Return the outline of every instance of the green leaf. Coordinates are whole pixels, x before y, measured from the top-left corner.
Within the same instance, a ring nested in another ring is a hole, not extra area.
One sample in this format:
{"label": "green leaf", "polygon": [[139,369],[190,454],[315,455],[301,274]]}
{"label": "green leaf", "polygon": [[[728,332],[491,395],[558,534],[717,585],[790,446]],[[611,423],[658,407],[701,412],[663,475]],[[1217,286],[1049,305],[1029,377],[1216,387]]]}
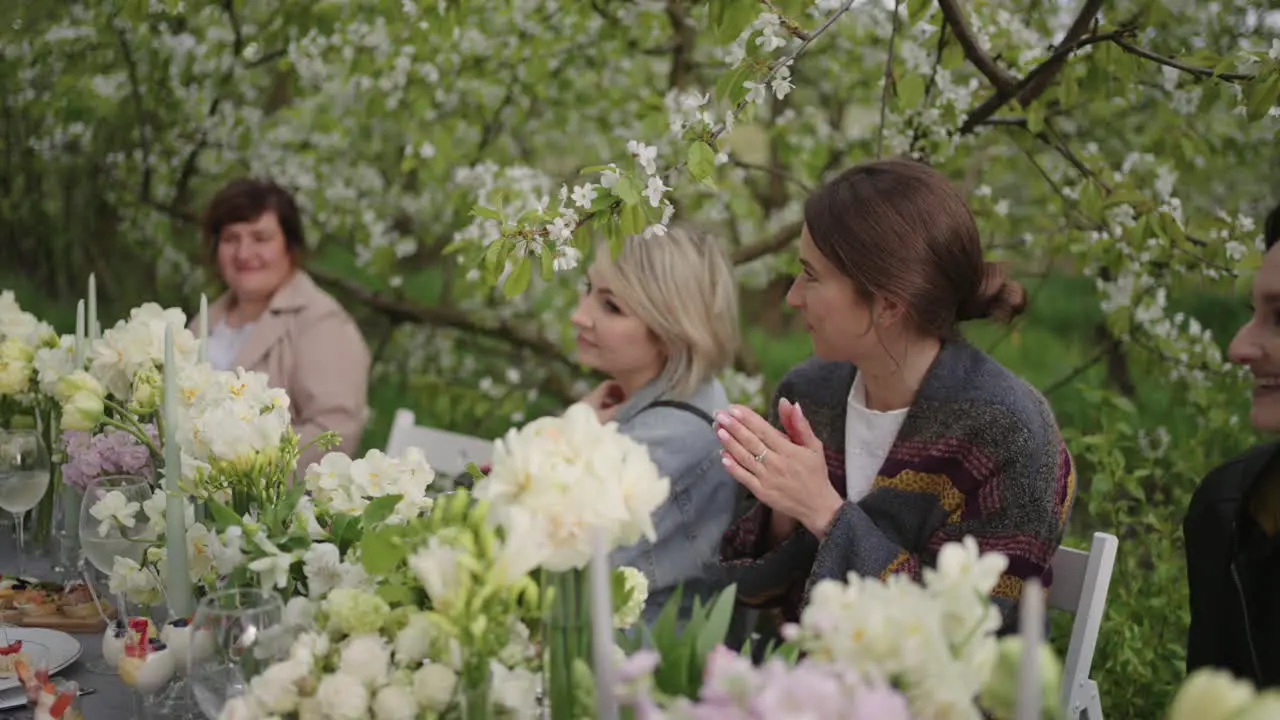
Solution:
{"label": "green leaf", "polygon": [[622,173],[612,189],[614,195],[625,203],[630,204],[639,204],[644,188],[634,176],[628,173]]}
{"label": "green leaf", "polygon": [[414,604],[415,598],[415,594],[410,588],[398,583],[386,583],[378,586],[376,593],[380,597],[393,607],[406,607]]}
{"label": "green leaf", "polygon": [[1075,76],[1069,72],[1064,72],[1058,87],[1058,98],[1063,108],[1071,108],[1076,102],[1079,95],[1079,84]]}
{"label": "green leaf", "polygon": [[539,255],[541,267],[541,276],[544,281],[550,281],[554,275],[554,267],[555,253],[554,248],[544,247]]}
{"label": "green leaf", "polygon": [[687,165],[691,175],[697,180],[711,185],[710,179],[715,171],[715,151],[706,141],[698,140],[690,144],[686,158]]}
{"label": "green leaf", "polygon": [[704,658],[718,645],[723,644],[731,622],[736,602],[736,586],[730,585],[720,592],[709,606],[705,622],[697,636],[695,652],[697,657]]}
{"label": "green leaf", "polygon": [[924,99],[926,83],[922,75],[912,73],[906,75],[899,80],[896,86],[896,105],[899,109],[906,110],[916,108]]}
{"label": "green leaf", "polygon": [[647,225],[647,219],[644,208],[638,204],[627,203],[623,206],[620,216],[620,229],[622,234],[627,236],[641,234]]}
{"label": "green leaf", "polygon": [[345,515],[337,515],[334,520],[331,531],[335,543],[343,554],[353,545],[361,541],[363,530],[360,517]]}
{"label": "green leaf", "polygon": [[1091,181],[1087,181],[1081,191],[1079,199],[1079,208],[1089,221],[1094,223],[1099,222],[1102,216],[1102,200],[1097,185]]}
{"label": "green leaf", "polygon": [[506,238],[499,238],[488,245],[485,249],[482,258],[482,266],[487,279],[492,283],[497,277],[501,270],[504,257],[504,248],[511,244]]}
{"label": "green leaf", "polygon": [[1031,104],[1026,110],[1027,130],[1033,134],[1037,134],[1043,131],[1045,118],[1045,107],[1042,103],[1036,102]]}
{"label": "green leaf", "polygon": [[477,205],[472,208],[471,214],[477,216],[495,220],[502,221],[502,215],[496,210]]}
{"label": "green leaf", "polygon": [[908,22],[914,26],[932,6],[932,0],[908,0],[907,7]]}
{"label": "green leaf", "polygon": [[612,256],[616,258],[621,251],[624,242],[626,237],[623,233],[621,227],[621,222],[617,221],[611,221],[606,226],[607,239]]}
{"label": "green leaf", "polygon": [[367,530],[360,541],[360,555],[362,564],[366,571],[375,576],[386,576],[394,572],[406,555],[407,549],[401,537],[400,528],[386,525]]}
{"label": "green leaf", "polygon": [[958,42],[948,42],[943,51],[941,59],[941,64],[944,69],[953,70],[963,64],[966,60],[963,49]]}
{"label": "green leaf", "polygon": [[741,98],[734,99],[735,93],[741,88],[744,96],[746,91],[742,87],[744,82],[754,76],[752,70],[744,64],[740,64],[721,75],[716,84],[715,89],[716,98],[735,104]]}
{"label": "green leaf", "polygon": [[242,519],[232,509],[215,499],[210,498],[205,501],[205,505],[216,525],[218,530],[221,531],[233,526],[238,526],[242,525]]}
{"label": "green leaf", "polygon": [[759,76],[757,70],[749,65],[744,65],[738,82],[728,88],[726,99],[728,103],[735,106],[744,100],[750,91],[746,85],[747,81],[756,80]]}
{"label": "green leaf", "polygon": [[1167,212],[1161,212],[1159,218],[1159,224],[1163,235],[1171,241],[1175,243],[1185,243],[1187,239],[1185,231],[1181,226],[1173,215]]}
{"label": "green leaf", "polygon": [[1250,122],[1255,122],[1265,117],[1280,99],[1280,74],[1270,76],[1264,82],[1257,78],[1245,87],[1245,94],[1247,102],[1246,109],[1246,116]]}
{"label": "green leaf", "polygon": [[582,168],[578,173],[584,175],[603,171],[608,169],[609,165],[601,164],[599,165],[593,165]]}
{"label": "green leaf", "polygon": [[504,283],[503,288],[504,294],[508,297],[514,297],[524,292],[530,285],[532,274],[532,260],[526,255],[522,255],[517,261],[515,266]]}
{"label": "green leaf", "polygon": [[[585,253],[590,249],[592,238],[592,231],[588,223],[581,223],[574,231],[572,235],[572,245],[581,252]],[[607,217],[607,213],[602,213],[599,215]]]}
{"label": "green leaf", "polygon": [[717,9],[716,13],[719,17],[719,21],[715,26],[717,43],[723,45],[732,42],[756,18],[759,11],[756,0],[720,0],[721,7]]}
{"label": "green leaf", "polygon": [[1234,71],[1238,65],[1236,57],[1232,56],[1223,57],[1218,63],[1204,63],[1205,66],[1212,65],[1214,74],[1219,75]]}
{"label": "green leaf", "polygon": [[1225,58],[1207,49],[1203,48],[1190,53],[1184,54],[1177,57],[1178,60],[1184,64],[1201,67],[1210,67],[1222,62]]}
{"label": "green leaf", "polygon": [[307,491],[306,485],[302,483],[297,483],[289,488],[280,502],[279,505],[284,511],[286,517],[294,513],[300,501]]}
{"label": "green leaf", "polygon": [[362,523],[364,527],[369,528],[382,523],[392,515],[397,505],[404,497],[399,494],[381,496],[372,500],[366,505],[362,515]]}

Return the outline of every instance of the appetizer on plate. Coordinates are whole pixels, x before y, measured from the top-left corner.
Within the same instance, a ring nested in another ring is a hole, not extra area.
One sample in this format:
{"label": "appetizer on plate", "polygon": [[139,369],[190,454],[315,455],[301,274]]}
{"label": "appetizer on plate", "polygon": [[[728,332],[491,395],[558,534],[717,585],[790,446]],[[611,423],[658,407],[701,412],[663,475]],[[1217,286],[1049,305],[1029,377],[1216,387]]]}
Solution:
{"label": "appetizer on plate", "polygon": [[15,640],[8,645],[0,648],[0,677],[12,676],[16,674],[20,675],[20,668],[30,667],[30,658],[22,651],[23,645],[22,640]]}
{"label": "appetizer on plate", "polygon": [[[62,613],[68,617],[82,619],[92,619],[100,616],[99,608],[95,603],[89,587],[82,580],[69,584],[64,588],[58,601],[58,606]],[[110,612],[111,608],[108,602],[102,601],[102,614]]]}

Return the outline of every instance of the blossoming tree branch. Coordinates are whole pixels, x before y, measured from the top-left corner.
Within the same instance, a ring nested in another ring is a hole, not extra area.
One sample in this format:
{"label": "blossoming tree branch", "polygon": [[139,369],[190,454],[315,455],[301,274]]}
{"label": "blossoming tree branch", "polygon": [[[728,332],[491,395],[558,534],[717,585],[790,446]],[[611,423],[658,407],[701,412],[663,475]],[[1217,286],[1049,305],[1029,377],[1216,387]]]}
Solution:
{"label": "blossoming tree branch", "polygon": [[[69,14],[23,9],[9,24],[4,61],[22,82],[5,90],[26,152],[7,157],[6,178],[66,176],[68,150],[95,172],[81,181],[106,198],[119,246],[159,254],[158,277],[186,277],[197,253],[192,224],[212,187],[244,170],[273,176],[300,192],[322,256],[361,268],[359,280],[321,269],[320,275],[387,318],[387,328],[427,324],[445,331],[388,333],[388,344],[440,373],[440,358],[497,346],[505,368],[513,357],[541,359],[505,383],[571,398],[566,316],[577,287],[555,276],[576,267],[594,239],[661,233],[674,216],[717,227],[733,246],[743,284],[755,290],[775,286],[791,268],[803,193],[829,171],[868,156],[908,154],[927,159],[964,183],[990,243],[1030,267],[1067,263],[1099,279],[1111,338],[1170,360],[1175,376],[1201,381],[1223,368],[1214,344],[1192,319],[1169,314],[1161,288],[1222,278],[1253,261],[1260,193],[1238,168],[1264,167],[1276,132],[1280,50],[1267,17],[1241,0],[1226,1],[1211,20],[1193,3],[1014,2],[787,0],[508,2],[240,3],[167,1],[109,7],[81,3]],[[732,377],[740,395],[758,394],[758,384]],[[440,290],[431,302],[412,290],[425,284]],[[35,227],[46,208],[26,210]],[[10,197],[26,184],[5,180]]]}

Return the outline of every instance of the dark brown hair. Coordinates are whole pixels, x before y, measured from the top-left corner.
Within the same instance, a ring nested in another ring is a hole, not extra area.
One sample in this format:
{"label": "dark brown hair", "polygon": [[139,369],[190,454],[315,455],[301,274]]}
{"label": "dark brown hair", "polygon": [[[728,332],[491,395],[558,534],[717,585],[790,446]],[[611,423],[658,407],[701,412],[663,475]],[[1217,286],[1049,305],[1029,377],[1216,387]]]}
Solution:
{"label": "dark brown hair", "polygon": [[900,302],[917,330],[940,338],[954,337],[959,322],[987,317],[1007,322],[1026,309],[1026,293],[1020,283],[1006,279],[1001,265],[984,261],[976,223],[965,202],[942,174],[921,163],[899,158],[857,165],[825,184],[807,200],[803,216],[815,246],[841,273],[850,278],[860,296],[869,302],[878,296]]}
{"label": "dark brown hair", "polygon": [[269,211],[275,214],[283,233],[288,251],[296,263],[301,261],[306,245],[301,215],[292,194],[274,182],[250,178],[239,178],[228,183],[220,189],[208,206],[202,223],[204,240],[211,257],[216,260],[217,249],[223,229],[232,224],[253,221]]}

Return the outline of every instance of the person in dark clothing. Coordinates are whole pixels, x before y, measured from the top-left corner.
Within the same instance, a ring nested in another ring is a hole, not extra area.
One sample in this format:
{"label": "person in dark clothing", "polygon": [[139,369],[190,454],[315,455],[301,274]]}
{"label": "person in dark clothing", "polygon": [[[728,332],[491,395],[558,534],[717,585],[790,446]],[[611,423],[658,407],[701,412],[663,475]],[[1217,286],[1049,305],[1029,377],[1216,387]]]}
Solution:
{"label": "person in dark clothing", "polygon": [[[1184,523],[1191,617],[1187,651],[1187,673],[1201,667],[1218,667],[1264,687],[1280,686],[1280,441],[1258,446],[1208,473],[1193,496]],[[1258,430],[1280,435],[1280,250],[1273,249],[1280,239],[1280,205],[1268,216],[1264,232],[1266,255],[1253,283],[1253,315],[1232,341],[1228,354],[1233,361],[1247,366],[1254,378],[1250,423]]]}

